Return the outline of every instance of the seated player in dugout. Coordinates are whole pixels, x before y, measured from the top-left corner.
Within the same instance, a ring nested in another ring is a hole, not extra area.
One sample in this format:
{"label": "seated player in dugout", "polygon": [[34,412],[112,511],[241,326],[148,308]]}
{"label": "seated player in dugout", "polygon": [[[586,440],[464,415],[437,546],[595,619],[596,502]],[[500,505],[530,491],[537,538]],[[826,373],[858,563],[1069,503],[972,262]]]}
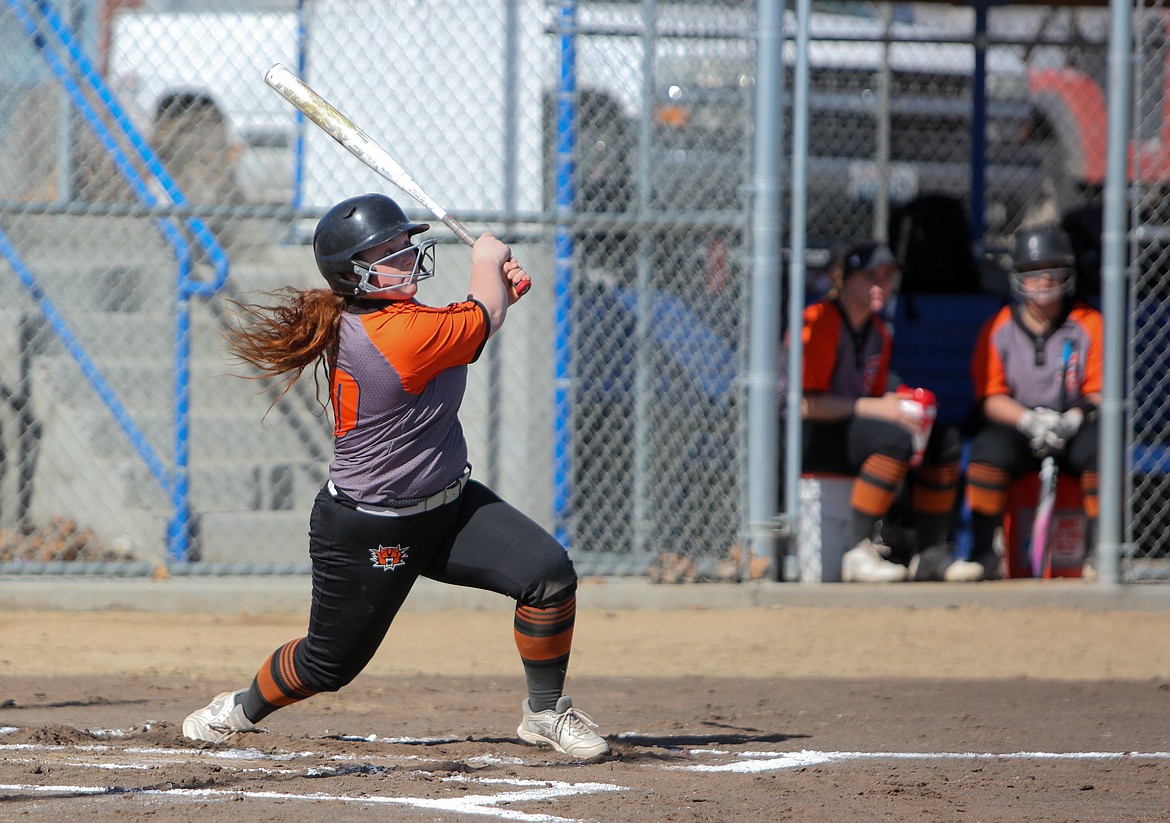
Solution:
{"label": "seated player in dugout", "polygon": [[976,398],[983,420],[971,444],[965,495],[972,514],[972,559],[982,564],[986,580],[1002,577],[1002,559],[995,550],[995,534],[1002,525],[1011,479],[1039,470],[1044,455],[1053,455],[1060,471],[1079,478],[1087,522],[1086,544],[1090,549],[1081,575],[1090,581],[1096,577],[1095,555],[1098,496],[1096,412],[1100,401],[1103,375],[1103,318],[1097,310],[1073,296],[1076,288],[1075,257],[1066,232],[1054,224],[1020,229],[1015,239],[1010,283],[1014,302],[985,321],[970,363]]}
{"label": "seated player in dugout", "polygon": [[[912,474],[910,465],[915,456],[914,432],[921,432],[921,419],[908,412],[901,393],[887,389],[893,341],[881,314],[900,277],[897,260],[886,245],[874,242],[856,243],[834,257],[829,269],[832,287],[824,298],[806,308],[803,315],[802,471],[853,476],[851,526],[840,575],[846,582],[893,582],[907,580],[971,581],[981,578],[982,566],[955,558],[948,539],[958,492],[961,443],[958,431],[952,427],[933,426],[918,467]],[[908,478],[917,536],[910,558],[895,558],[880,539],[880,526]]]}

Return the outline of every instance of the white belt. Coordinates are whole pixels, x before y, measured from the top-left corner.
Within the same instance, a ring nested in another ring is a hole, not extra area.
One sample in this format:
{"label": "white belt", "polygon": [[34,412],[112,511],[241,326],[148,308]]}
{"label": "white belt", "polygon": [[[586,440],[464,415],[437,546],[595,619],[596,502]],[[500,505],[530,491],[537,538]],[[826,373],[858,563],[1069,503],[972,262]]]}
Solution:
{"label": "white belt", "polygon": [[[403,517],[421,513],[435,509],[455,501],[461,494],[470,476],[471,468],[467,467],[459,477],[444,489],[416,503],[398,507],[377,505],[357,502],[353,503],[357,511],[378,516],[395,517]],[[339,492],[331,479],[327,482],[327,488],[330,494],[336,499]]]}

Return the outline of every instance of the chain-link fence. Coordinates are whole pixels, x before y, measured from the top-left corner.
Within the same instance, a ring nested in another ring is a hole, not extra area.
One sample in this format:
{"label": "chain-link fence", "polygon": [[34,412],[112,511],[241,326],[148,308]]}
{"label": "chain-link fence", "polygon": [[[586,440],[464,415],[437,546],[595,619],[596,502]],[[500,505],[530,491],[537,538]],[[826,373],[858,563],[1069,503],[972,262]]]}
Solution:
{"label": "chain-link fence", "polygon": [[[735,578],[744,517],[746,429],[741,383],[746,354],[756,35],[754,0],[626,2],[312,0],[222,3],[134,0],[3,0],[0,11],[0,182],[2,461],[0,559],[8,571],[71,569],[304,569],[307,512],[328,468],[331,428],[308,376],[283,400],[223,352],[224,298],[257,301],[266,290],[319,285],[308,241],[315,220],[333,201],[363,191],[386,190],[418,218],[425,213],[303,119],[261,80],[273,62],[290,66],[387,148],[453,213],[512,242],[537,284],[474,369],[462,415],[477,475],[563,538],[584,572],[655,575],[663,579]],[[944,5],[825,4],[815,6],[811,27],[807,231],[810,295],[823,286],[820,268],[833,244],[865,237],[887,237],[906,261],[929,247],[922,238],[958,237],[979,292],[1007,295],[1006,274],[997,257],[1018,225],[1070,215],[1092,221],[1104,170],[1105,25],[1101,10],[992,9],[987,51],[976,54],[974,12]],[[1133,467],[1134,545],[1157,555],[1139,528],[1158,533],[1165,474]],[[460,299],[466,286],[467,252],[437,229],[440,275],[423,289],[426,302]],[[1135,279],[1134,338],[1148,357],[1160,332],[1160,290],[1152,273]],[[1139,443],[1156,445],[1165,432],[1157,391],[1137,380]],[[1093,289],[1100,225],[1086,231],[1082,286]],[[1163,206],[1155,168],[1140,221],[1153,232]],[[955,273],[907,268],[907,283],[926,292]],[[1142,107],[1161,121],[1162,84],[1150,78]],[[1164,37],[1142,65],[1162,71]],[[1134,252],[1150,262],[1162,246],[1152,241]],[[775,147],[786,159],[790,132]]]}
{"label": "chain-link fence", "polygon": [[1127,392],[1132,400],[1131,426],[1127,430],[1127,494],[1133,515],[1126,519],[1124,537],[1130,559],[1127,570],[1133,577],[1162,576],[1169,552],[1164,537],[1170,525],[1170,402],[1170,386],[1165,365],[1170,343],[1167,311],[1170,304],[1170,189],[1167,185],[1166,120],[1167,19],[1164,4],[1154,4],[1135,15],[1134,141],[1133,172],[1134,181],[1128,206],[1130,214],[1129,340]]}

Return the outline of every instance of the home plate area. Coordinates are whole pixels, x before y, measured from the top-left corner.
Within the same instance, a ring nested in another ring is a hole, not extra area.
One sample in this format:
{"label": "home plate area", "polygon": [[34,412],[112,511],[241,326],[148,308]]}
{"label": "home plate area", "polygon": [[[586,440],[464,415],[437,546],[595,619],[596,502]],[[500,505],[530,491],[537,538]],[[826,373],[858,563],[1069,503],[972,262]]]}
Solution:
{"label": "home plate area", "polygon": [[[0,790],[6,809],[36,816],[51,809],[63,819],[79,811],[92,820],[126,820],[167,810],[184,820],[193,806],[216,807],[242,820],[268,819],[264,810],[279,805],[281,820],[312,821],[360,819],[360,809],[393,808],[397,820],[455,820],[489,817],[520,821],[643,820],[657,808],[666,820],[683,809],[703,820],[794,819],[783,797],[789,791],[817,791],[827,778],[845,792],[851,770],[876,768],[887,775],[911,765],[933,771],[927,782],[948,783],[947,765],[978,774],[1004,768],[1025,782],[1044,777],[1035,771],[1046,764],[1094,764],[1106,770],[1163,764],[1149,776],[1165,784],[1167,752],[1082,751],[1076,752],[785,751],[780,747],[661,747],[631,733],[612,735],[613,755],[595,763],[575,763],[553,753],[503,739],[411,738],[341,735],[315,739],[255,734],[239,736],[237,745],[189,748],[167,723],[124,730],[0,729],[0,757],[4,761]],[[773,792],[770,804],[758,781],[763,774],[786,778],[765,784]],[[922,782],[901,774],[921,790]],[[969,787],[978,796],[978,780]],[[920,808],[918,801],[903,811]]]}

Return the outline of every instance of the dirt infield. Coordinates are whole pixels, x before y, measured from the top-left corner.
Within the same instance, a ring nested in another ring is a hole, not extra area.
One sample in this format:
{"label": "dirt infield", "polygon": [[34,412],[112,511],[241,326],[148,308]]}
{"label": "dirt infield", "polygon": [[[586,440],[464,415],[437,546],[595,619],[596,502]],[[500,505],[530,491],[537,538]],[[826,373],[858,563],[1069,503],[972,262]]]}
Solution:
{"label": "dirt infield", "polygon": [[523,691],[506,602],[497,610],[403,612],[370,668],[347,689],[282,710],[265,721],[266,733],[241,734],[222,747],[195,747],[178,733],[182,717],[220,691],[244,685],[274,646],[303,632],[304,615],[187,615],[128,612],[0,612],[0,820],[175,821],[225,819],[309,823],[360,820],[688,821],[857,820],[1082,821],[1170,820],[1170,613],[1088,611],[1075,609],[791,607],[641,611],[581,608],[568,693],[598,721],[614,752],[601,762],[581,764],[521,743],[515,735]]}

